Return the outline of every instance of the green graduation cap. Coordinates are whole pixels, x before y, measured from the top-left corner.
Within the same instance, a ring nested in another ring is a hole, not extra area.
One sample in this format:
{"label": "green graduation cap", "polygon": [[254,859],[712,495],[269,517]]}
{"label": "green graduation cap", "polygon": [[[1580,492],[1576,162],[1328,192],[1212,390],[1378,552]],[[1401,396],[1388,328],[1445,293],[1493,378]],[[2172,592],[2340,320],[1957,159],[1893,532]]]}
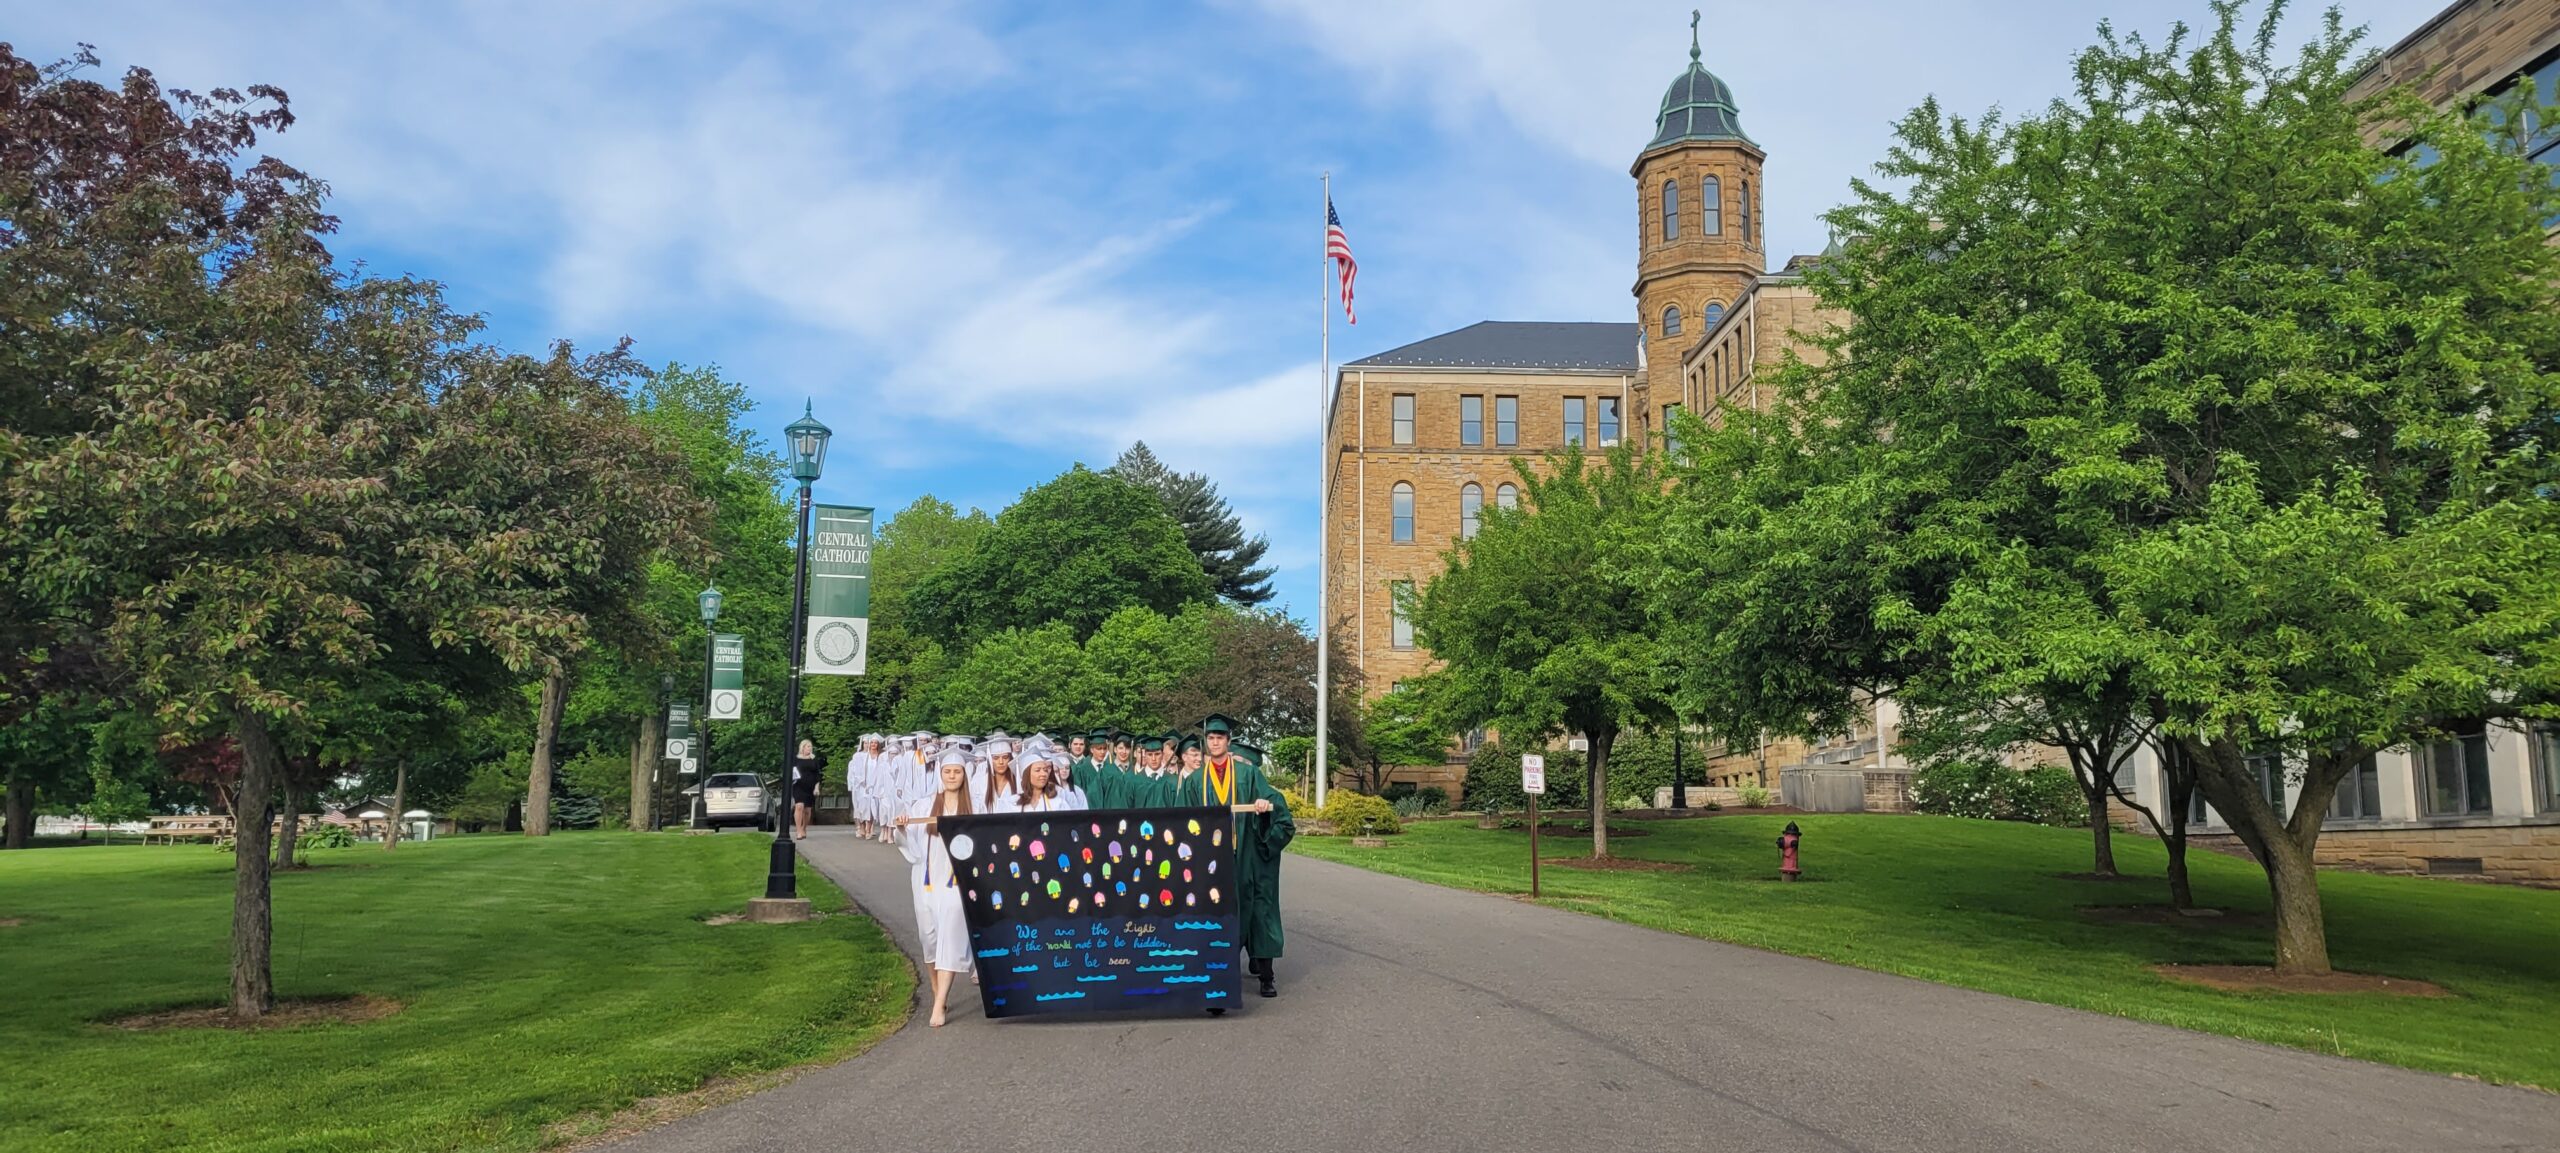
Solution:
{"label": "green graduation cap", "polygon": [[1233,740],[1230,746],[1231,750],[1256,766],[1261,765],[1266,757],[1261,747],[1242,740]]}
{"label": "green graduation cap", "polygon": [[1167,738],[1159,734],[1149,734],[1139,738],[1139,746],[1148,751],[1154,751],[1161,750],[1167,742]]}
{"label": "green graduation cap", "polygon": [[1222,714],[1212,713],[1204,720],[1202,726],[1204,733],[1233,735],[1236,731],[1236,724],[1233,719]]}
{"label": "green graduation cap", "polygon": [[1109,728],[1095,728],[1086,734],[1089,743],[1096,741],[1108,742],[1113,734]]}
{"label": "green graduation cap", "polygon": [[1202,748],[1202,740],[1200,736],[1194,735],[1189,735],[1180,738],[1179,749],[1186,752]]}

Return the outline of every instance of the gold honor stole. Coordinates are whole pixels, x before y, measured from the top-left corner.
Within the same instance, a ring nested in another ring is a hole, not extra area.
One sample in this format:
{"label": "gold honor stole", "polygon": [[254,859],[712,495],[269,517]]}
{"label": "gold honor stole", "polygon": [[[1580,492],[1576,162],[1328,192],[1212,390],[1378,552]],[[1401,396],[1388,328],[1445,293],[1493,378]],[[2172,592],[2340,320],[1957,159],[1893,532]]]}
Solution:
{"label": "gold honor stole", "polygon": [[[1223,766],[1213,761],[1208,766],[1204,775],[1207,780],[1204,790],[1204,800],[1221,805],[1232,805],[1233,779],[1232,760]],[[1221,773],[1222,766],[1225,771]]]}

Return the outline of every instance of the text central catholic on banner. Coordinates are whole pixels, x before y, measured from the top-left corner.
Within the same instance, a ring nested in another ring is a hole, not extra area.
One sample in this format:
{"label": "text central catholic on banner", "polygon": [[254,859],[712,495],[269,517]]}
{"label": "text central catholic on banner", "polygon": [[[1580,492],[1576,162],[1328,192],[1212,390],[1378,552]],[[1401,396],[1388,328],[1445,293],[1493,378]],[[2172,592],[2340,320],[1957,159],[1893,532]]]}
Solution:
{"label": "text central catholic on banner", "polygon": [[815,505],[809,561],[809,580],[803,675],[862,675],[866,669],[871,555],[874,511],[869,507]]}

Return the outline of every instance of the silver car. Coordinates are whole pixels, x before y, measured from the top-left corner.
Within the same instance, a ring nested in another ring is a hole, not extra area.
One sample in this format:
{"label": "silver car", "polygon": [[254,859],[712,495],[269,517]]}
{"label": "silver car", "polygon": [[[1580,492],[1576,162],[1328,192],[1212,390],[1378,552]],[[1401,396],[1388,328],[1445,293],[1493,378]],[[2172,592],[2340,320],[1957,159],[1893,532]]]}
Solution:
{"label": "silver car", "polygon": [[710,776],[702,785],[706,823],[713,828],[736,826],[751,827],[770,832],[775,829],[775,809],[768,799],[771,792],[759,776],[751,773],[718,773]]}

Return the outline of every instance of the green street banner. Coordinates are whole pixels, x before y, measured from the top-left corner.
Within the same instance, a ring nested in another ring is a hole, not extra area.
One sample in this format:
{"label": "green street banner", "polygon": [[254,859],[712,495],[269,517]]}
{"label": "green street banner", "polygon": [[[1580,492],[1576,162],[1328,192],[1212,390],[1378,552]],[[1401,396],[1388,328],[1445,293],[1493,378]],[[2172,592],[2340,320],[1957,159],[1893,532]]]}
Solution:
{"label": "green street banner", "polygon": [[711,687],[707,720],[736,720],[742,718],[743,676],[743,636],[739,634],[713,634],[711,657]]}
{"label": "green street banner", "polygon": [[690,755],[690,744],[692,733],[691,702],[673,702],[668,707],[668,717],[665,750],[665,759],[684,760]]}
{"label": "green street banner", "polygon": [[863,675],[867,659],[870,557],[873,540],[873,510],[866,507],[820,505],[814,506],[809,565],[808,611],[804,644],[803,673],[810,675]]}

